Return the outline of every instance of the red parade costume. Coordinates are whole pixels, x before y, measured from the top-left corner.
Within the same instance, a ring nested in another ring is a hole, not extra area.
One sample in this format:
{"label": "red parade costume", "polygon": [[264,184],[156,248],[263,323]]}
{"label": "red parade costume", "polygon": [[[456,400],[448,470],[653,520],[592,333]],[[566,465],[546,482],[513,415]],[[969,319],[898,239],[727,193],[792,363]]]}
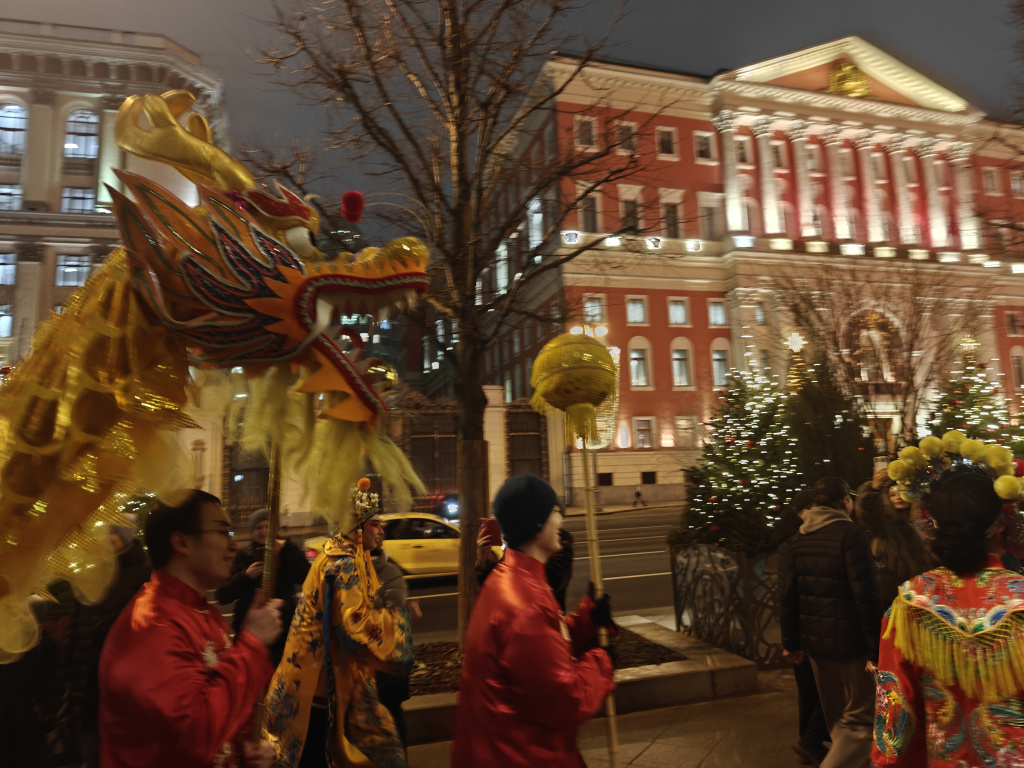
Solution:
{"label": "red parade costume", "polygon": [[241,764],[241,740],[251,724],[254,702],[268,684],[273,671],[268,650],[249,632],[240,632],[232,646],[227,625],[218,609],[210,605],[196,590],[164,572],[157,570],[117,619],[105,643],[100,660],[100,736],[101,764],[106,768],[232,768]]}
{"label": "red parade costume", "polygon": [[[593,647],[595,632],[586,609],[567,617],[561,615],[540,561],[510,548],[483,585],[471,617],[465,643],[452,758],[452,768],[487,766],[547,768],[584,766],[576,741],[579,725],[596,713],[614,686],[611,659],[602,651]],[[574,649],[582,656],[573,658]]]}
{"label": "red parade costume", "polygon": [[991,555],[985,568],[974,575],[961,577],[945,567],[932,570],[903,584],[884,622],[879,656],[872,764],[879,767],[920,766],[938,768],[975,766],[1017,768],[1024,766],[1024,576],[1003,569],[998,558]]}

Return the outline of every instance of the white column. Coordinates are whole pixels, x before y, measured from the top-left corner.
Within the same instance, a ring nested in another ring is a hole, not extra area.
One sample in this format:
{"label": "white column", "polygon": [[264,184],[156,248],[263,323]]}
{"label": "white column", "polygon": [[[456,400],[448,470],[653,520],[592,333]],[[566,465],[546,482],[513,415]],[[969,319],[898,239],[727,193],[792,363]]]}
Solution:
{"label": "white column", "polygon": [[23,195],[24,201],[45,202],[53,209],[59,210],[60,192],[59,188],[53,191],[58,185],[59,168],[54,167],[54,163],[59,163],[63,153],[62,144],[54,134],[54,106],[56,98],[55,91],[37,88],[30,91],[30,100],[24,175],[25,184]]}
{"label": "white column", "polygon": [[907,187],[904,160],[907,137],[899,134],[894,134],[886,145],[891,160],[893,193],[896,204],[897,227],[899,231],[899,242],[903,244],[916,244],[916,238],[914,234],[913,212],[911,208]]}
{"label": "white column", "polygon": [[748,229],[742,225],[744,218],[742,210],[743,203],[740,193],[738,180],[735,147],[735,114],[728,110],[722,110],[713,118],[712,122],[720,134],[721,144],[723,182],[725,193],[726,219],[728,233],[743,233]]}
{"label": "white column", "polygon": [[755,123],[753,127],[753,133],[757,140],[760,171],[764,230],[767,235],[779,234],[784,230],[779,203],[772,151],[771,142],[775,132],[775,120],[771,118],[763,118]]}
{"label": "white column", "polygon": [[938,192],[935,170],[935,160],[937,140],[929,138],[919,141],[913,148],[921,159],[923,183],[925,191],[929,225],[930,245],[934,248],[942,248],[948,245],[948,225],[946,215],[942,208],[941,202]]}
{"label": "white column", "polygon": [[812,206],[810,181],[807,160],[807,123],[803,121],[797,121],[788,128],[788,135],[792,143],[794,171],[796,182],[796,188],[798,224],[798,231],[801,237],[812,237],[817,235],[812,228]]}
{"label": "white column", "polygon": [[97,204],[109,206],[111,202],[111,197],[106,185],[123,192],[121,184],[113,172],[114,168],[121,167],[121,149],[117,146],[114,135],[114,129],[117,111],[124,99],[116,96],[104,96],[101,101],[102,109],[100,119],[100,140],[98,160],[98,175]]}
{"label": "white column", "polygon": [[858,152],[862,185],[863,207],[868,242],[873,243],[883,240],[881,227],[872,159],[872,154],[875,147],[875,136],[872,131],[868,130],[858,135],[854,141]]}
{"label": "white column", "polygon": [[960,246],[962,250],[974,250],[981,247],[980,236],[980,228],[975,214],[970,163],[972,145],[968,142],[958,142],[953,146],[950,156],[954,180],[957,209],[957,216],[960,235]]}
{"label": "white column", "polygon": [[845,141],[842,135],[844,129],[840,126],[830,126],[824,136],[824,143],[828,147],[829,157],[829,174],[832,205],[834,235],[836,240],[848,240],[851,236],[849,218],[847,208],[847,199],[840,161],[840,149]]}

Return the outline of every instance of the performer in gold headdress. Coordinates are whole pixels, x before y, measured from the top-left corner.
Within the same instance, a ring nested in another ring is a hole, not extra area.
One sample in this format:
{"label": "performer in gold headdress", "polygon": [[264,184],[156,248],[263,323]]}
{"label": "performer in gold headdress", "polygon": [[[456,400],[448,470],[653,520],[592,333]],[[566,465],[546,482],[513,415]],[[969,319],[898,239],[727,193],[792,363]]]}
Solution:
{"label": "performer in gold headdress", "polygon": [[[369,480],[362,477],[355,492],[350,517],[339,527],[343,534],[328,540],[309,571],[286,644],[284,657],[275,674],[268,694],[266,735],[277,751],[278,765],[293,768],[298,765],[304,749],[326,750],[327,765],[403,768],[407,761],[392,715],[379,699],[375,681],[376,670],[392,670],[412,659],[412,638],[406,606],[384,608],[378,578],[369,560],[369,552],[380,546],[383,538],[377,494],[369,492]],[[312,743],[313,735],[326,715],[326,743]]]}

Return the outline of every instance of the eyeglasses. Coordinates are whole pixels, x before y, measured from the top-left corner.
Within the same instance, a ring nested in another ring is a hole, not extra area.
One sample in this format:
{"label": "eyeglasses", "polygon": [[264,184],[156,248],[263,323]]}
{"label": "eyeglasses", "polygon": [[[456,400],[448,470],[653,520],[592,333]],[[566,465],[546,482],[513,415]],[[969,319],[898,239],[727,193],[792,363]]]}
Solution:
{"label": "eyeglasses", "polygon": [[221,528],[217,529],[203,529],[198,531],[197,534],[210,533],[216,533],[224,535],[228,540],[233,539],[235,532],[230,529],[226,529]]}

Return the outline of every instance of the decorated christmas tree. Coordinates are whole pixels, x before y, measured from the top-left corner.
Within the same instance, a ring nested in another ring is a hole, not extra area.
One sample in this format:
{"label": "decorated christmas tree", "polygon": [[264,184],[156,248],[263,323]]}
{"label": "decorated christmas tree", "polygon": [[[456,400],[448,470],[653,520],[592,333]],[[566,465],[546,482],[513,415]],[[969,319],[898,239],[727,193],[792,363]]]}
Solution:
{"label": "decorated christmas tree", "polygon": [[796,462],[796,448],[784,417],[787,395],[777,382],[758,373],[734,372],[718,412],[708,426],[709,432],[701,463],[686,470],[688,488],[682,528],[671,539],[676,544],[709,543],[748,553],[761,551],[770,547],[771,527],[777,520],[783,508],[802,485]]}
{"label": "decorated christmas tree", "polygon": [[969,437],[1009,443],[1014,443],[1021,440],[1021,429],[1011,425],[1006,396],[986,364],[978,362],[975,353],[976,344],[970,341],[962,346],[961,361],[939,396],[929,422],[932,434],[940,437],[949,430],[959,430]]}

